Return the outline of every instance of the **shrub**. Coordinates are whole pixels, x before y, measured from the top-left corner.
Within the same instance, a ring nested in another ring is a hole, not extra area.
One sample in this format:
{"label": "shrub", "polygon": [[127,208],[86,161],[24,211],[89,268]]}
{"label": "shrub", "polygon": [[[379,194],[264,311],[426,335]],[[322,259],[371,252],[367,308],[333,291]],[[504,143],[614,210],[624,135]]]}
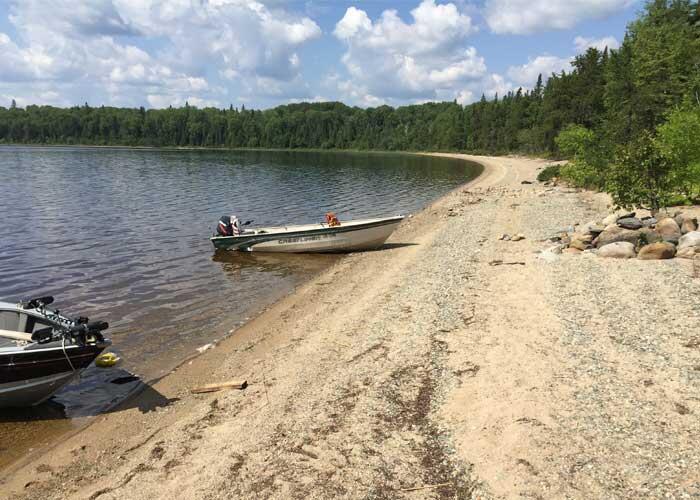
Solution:
{"label": "shrub", "polygon": [[558,165],[549,165],[539,172],[537,179],[540,182],[546,182],[551,180],[556,177],[561,177],[561,167]]}
{"label": "shrub", "polygon": [[609,152],[604,143],[598,138],[594,132],[582,126],[570,124],[561,131],[555,140],[560,151],[572,161],[561,168],[561,177],[575,185],[592,188],[600,188],[604,186],[608,163]]}
{"label": "shrub", "polygon": [[669,113],[667,122],[657,128],[657,144],[660,150],[671,163],[671,181],[680,194],[691,200],[697,200],[700,196],[700,106],[687,106],[682,108],[678,108]]}
{"label": "shrub", "polygon": [[570,124],[563,129],[555,139],[556,144],[562,154],[569,159],[585,159],[587,151],[595,146],[595,135],[591,130],[579,125]]}
{"label": "shrub", "polygon": [[610,169],[606,185],[606,189],[611,195],[614,201],[619,207],[630,208],[637,206],[650,209],[655,211],[667,206],[676,193],[672,177],[672,163],[660,150],[651,133],[644,131],[640,136],[629,144],[620,148]]}

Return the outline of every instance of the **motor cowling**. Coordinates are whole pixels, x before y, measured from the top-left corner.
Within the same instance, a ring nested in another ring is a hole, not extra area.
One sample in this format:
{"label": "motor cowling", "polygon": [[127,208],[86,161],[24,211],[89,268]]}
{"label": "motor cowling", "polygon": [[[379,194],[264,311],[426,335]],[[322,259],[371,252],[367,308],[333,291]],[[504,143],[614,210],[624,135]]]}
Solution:
{"label": "motor cowling", "polygon": [[236,216],[233,215],[229,216],[222,216],[219,221],[217,227],[217,234],[224,237],[229,236],[237,236],[241,234],[241,227],[239,219]]}

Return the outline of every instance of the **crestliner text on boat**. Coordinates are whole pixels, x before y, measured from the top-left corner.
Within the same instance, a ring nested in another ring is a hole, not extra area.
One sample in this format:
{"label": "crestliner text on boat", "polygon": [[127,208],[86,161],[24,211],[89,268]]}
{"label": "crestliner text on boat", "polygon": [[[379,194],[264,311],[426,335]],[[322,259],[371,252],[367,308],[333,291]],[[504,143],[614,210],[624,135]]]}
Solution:
{"label": "crestliner text on boat", "polygon": [[344,252],[374,249],[382,246],[403,219],[403,216],[339,222],[333,213],[328,213],[326,217],[326,222],[314,224],[243,229],[249,222],[241,225],[236,216],[223,216],[218,223],[217,232],[211,239],[215,249],[264,252],[280,252],[295,253]]}
{"label": "crestliner text on boat", "polygon": [[111,342],[103,337],[102,332],[108,328],[107,322],[88,322],[88,317],[68,318],[58,311],[46,308],[53,302],[53,297],[44,297],[17,304],[0,302],[0,408],[30,406],[43,402],[68,383],[90,364]]}

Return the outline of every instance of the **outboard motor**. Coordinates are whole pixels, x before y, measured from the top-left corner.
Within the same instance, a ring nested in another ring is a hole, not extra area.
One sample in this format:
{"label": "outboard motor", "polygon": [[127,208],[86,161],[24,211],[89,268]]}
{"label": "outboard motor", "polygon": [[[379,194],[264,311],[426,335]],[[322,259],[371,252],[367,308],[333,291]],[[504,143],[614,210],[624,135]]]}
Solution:
{"label": "outboard motor", "polygon": [[238,218],[234,215],[229,216],[223,216],[221,217],[217,226],[217,231],[218,235],[223,237],[230,236],[238,236],[242,233],[240,222]]}

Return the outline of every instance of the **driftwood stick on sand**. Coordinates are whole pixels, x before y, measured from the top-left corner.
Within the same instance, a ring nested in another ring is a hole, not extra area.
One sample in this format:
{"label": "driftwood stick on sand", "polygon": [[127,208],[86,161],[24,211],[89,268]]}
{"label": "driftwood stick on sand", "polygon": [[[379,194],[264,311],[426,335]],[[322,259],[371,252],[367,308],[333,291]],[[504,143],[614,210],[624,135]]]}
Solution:
{"label": "driftwood stick on sand", "polygon": [[416,487],[401,489],[400,491],[408,492],[411,491],[416,491],[428,489],[432,489],[441,488],[447,486],[448,486],[452,483],[447,482],[443,483],[431,485],[427,485]]}
{"label": "driftwood stick on sand", "polygon": [[214,392],[225,389],[244,389],[247,387],[247,383],[246,379],[241,381],[232,381],[214,384],[210,384],[203,386],[191,389],[191,393],[197,394],[200,393],[205,393]]}
{"label": "driftwood stick on sand", "polygon": [[492,266],[507,265],[522,265],[522,266],[526,265],[525,262],[519,261],[509,262],[505,262],[501,260],[494,260],[488,263]]}

